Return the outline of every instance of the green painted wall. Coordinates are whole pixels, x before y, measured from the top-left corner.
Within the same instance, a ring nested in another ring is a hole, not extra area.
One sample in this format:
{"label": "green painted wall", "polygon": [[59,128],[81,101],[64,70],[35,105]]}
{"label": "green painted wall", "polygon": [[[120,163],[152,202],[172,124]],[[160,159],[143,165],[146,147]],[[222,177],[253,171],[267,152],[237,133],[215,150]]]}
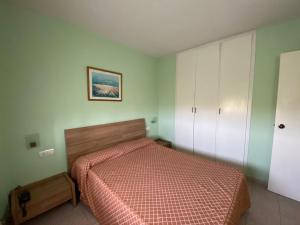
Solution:
{"label": "green painted wall", "polygon": [[174,135],[175,103],[175,93],[176,71],[176,58],[173,54],[172,56],[167,56],[160,58],[157,65],[158,84],[158,128],[159,136],[170,141],[174,142]]}
{"label": "green painted wall", "polygon": [[[60,21],[39,15],[12,5],[7,5],[7,13],[9,24],[5,30],[8,38],[5,42],[6,50],[0,54],[5,54],[7,70],[4,75],[1,70],[1,84],[5,84],[2,90],[5,96],[2,100],[1,111],[3,120],[1,125],[5,131],[3,135],[5,150],[13,160],[9,162],[10,166],[7,172],[11,178],[10,185],[1,186],[1,196],[10,186],[18,184],[22,185],[66,170],[66,157],[64,137],[64,129],[97,124],[139,118],[146,118],[147,124],[150,129],[150,135],[157,135],[157,125],[149,122],[153,117],[157,117],[158,109],[158,94],[156,88],[157,59],[140,53],[136,51],[102,38],[97,35]],[[97,102],[87,101],[87,86],[86,69],[88,65],[104,68],[123,73],[123,102]],[[26,150],[24,136],[33,133],[40,133],[41,148],[32,150]],[[56,148],[55,155],[45,158],[39,158],[38,151],[48,148]],[[6,205],[2,199],[0,203],[1,209]],[[7,160],[6,155],[0,158]]]}
{"label": "green painted wall", "polygon": [[[121,45],[102,38],[97,35],[57,20],[48,18],[14,6],[5,4],[0,0],[0,98],[0,219],[6,209],[7,197],[8,190],[18,184],[25,184],[57,173],[66,170],[66,156],[63,130],[69,128],[136,118],[145,117],[150,128],[150,135],[158,135],[174,142],[175,84],[176,59],[174,55],[163,57],[159,59],[147,56]],[[300,19],[259,29],[257,35],[256,58],[249,154],[248,159],[249,175],[257,178],[263,181],[267,181],[270,162],[278,76],[279,54],[282,52],[300,49]],[[123,72],[124,76],[124,101],[119,103],[107,102],[87,102],[86,79],[85,69],[87,65]],[[41,148],[29,151],[25,149],[24,135],[33,133],[40,133]],[[46,148],[55,148],[56,152],[54,156],[42,159],[38,157],[38,151]],[[150,123],[151,119],[158,116],[158,124]]]}
{"label": "green painted wall", "polygon": [[8,24],[7,16],[6,5],[3,4],[2,0],[0,0],[0,69],[1,67],[0,74],[0,221],[1,218],[7,210],[7,204],[2,204],[8,201],[8,191],[11,187],[11,182],[9,170],[9,156],[5,150],[3,134],[4,134],[4,128],[3,124],[4,124],[3,112],[2,110],[4,106],[3,101],[5,98],[4,85],[5,87],[4,78],[7,70],[6,63],[6,57],[4,53],[6,50],[7,36],[5,31]]}
{"label": "green painted wall", "polygon": [[2,137],[2,132],[1,130],[0,149],[0,222],[2,217],[8,210],[7,206],[8,198],[8,194],[11,187],[12,189],[12,184],[10,179],[9,166],[10,165],[7,159],[8,159],[8,155],[4,152],[4,149]]}
{"label": "green painted wall", "polygon": [[[3,130],[2,123],[3,125],[3,119],[1,111],[0,112],[0,222],[2,217],[7,211],[8,194],[8,192],[11,187],[11,182],[9,170],[9,157],[4,147]],[[2,77],[0,78],[1,88],[3,87]],[[2,96],[2,91],[0,91],[0,95]],[[2,64],[0,63],[0,64],[2,67]],[[1,101],[2,103],[2,99],[1,97]],[[0,109],[2,106],[1,104]]]}
{"label": "green painted wall", "polygon": [[[273,126],[275,118],[276,102],[279,63],[279,55],[283,52],[296,50],[300,50],[300,20],[296,20],[257,29],[256,46],[256,51],[255,74],[253,92],[252,115],[251,121],[250,140],[248,159],[248,175],[260,180],[263,182],[268,182],[268,177],[271,157],[273,136]],[[174,113],[173,113],[175,101],[175,83],[171,81],[175,78],[175,66],[176,68],[175,56],[172,57],[162,57],[159,61],[159,94],[159,135],[170,139],[174,138]]]}
{"label": "green painted wall", "polygon": [[267,181],[268,177],[271,158],[274,125],[276,106],[277,90],[279,70],[279,58],[281,53],[300,49],[300,20],[297,20],[262,28],[257,30],[256,45],[255,78],[254,77],[253,96],[253,100],[251,124],[249,152],[248,157],[248,174],[262,181]]}

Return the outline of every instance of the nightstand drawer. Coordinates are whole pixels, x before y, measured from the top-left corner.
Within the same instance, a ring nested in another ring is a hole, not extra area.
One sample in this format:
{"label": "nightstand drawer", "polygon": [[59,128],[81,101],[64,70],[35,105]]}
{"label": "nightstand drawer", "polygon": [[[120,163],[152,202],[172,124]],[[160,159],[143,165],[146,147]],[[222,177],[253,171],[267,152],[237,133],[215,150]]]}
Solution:
{"label": "nightstand drawer", "polygon": [[66,190],[66,191],[59,193],[56,195],[48,196],[50,197],[42,200],[44,201],[37,201],[26,206],[27,214],[24,218],[22,214],[22,210],[19,206],[18,208],[18,212],[17,214],[20,222],[24,222],[41,214],[71,199],[72,199],[72,194],[71,192]]}

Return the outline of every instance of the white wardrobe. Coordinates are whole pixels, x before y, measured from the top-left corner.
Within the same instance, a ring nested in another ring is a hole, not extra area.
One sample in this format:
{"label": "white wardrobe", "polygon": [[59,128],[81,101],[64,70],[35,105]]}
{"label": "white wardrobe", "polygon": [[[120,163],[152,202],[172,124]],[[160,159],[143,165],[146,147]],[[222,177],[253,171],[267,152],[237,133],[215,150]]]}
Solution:
{"label": "white wardrobe", "polygon": [[246,161],[248,145],[249,127],[250,120],[253,73],[255,41],[255,33],[251,32],[188,50],[177,54],[176,70],[176,102],[175,125],[175,144],[177,148],[188,150],[217,159],[231,162],[235,164],[243,166]]}

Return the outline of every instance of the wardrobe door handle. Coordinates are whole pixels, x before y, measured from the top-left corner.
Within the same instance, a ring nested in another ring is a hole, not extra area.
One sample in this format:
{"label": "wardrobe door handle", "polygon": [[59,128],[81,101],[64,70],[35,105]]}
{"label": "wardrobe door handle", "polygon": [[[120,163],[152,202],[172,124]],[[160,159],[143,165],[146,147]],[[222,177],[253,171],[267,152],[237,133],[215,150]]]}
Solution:
{"label": "wardrobe door handle", "polygon": [[195,106],[195,113],[197,113],[197,108]]}
{"label": "wardrobe door handle", "polygon": [[194,113],[194,109],[193,111],[194,107],[192,107],[192,113]]}

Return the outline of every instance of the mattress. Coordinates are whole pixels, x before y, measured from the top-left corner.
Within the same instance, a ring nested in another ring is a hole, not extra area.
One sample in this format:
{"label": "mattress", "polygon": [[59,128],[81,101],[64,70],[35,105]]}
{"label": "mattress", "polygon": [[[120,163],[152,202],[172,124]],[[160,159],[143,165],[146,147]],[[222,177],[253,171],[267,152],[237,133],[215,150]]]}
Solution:
{"label": "mattress", "polygon": [[81,200],[89,206],[101,225],[108,224],[169,224],[238,225],[241,215],[251,206],[246,181],[242,172],[235,168],[199,157],[176,151],[159,145],[147,138],[127,142],[83,156],[77,159],[72,168],[72,175],[77,181],[81,196]]}

